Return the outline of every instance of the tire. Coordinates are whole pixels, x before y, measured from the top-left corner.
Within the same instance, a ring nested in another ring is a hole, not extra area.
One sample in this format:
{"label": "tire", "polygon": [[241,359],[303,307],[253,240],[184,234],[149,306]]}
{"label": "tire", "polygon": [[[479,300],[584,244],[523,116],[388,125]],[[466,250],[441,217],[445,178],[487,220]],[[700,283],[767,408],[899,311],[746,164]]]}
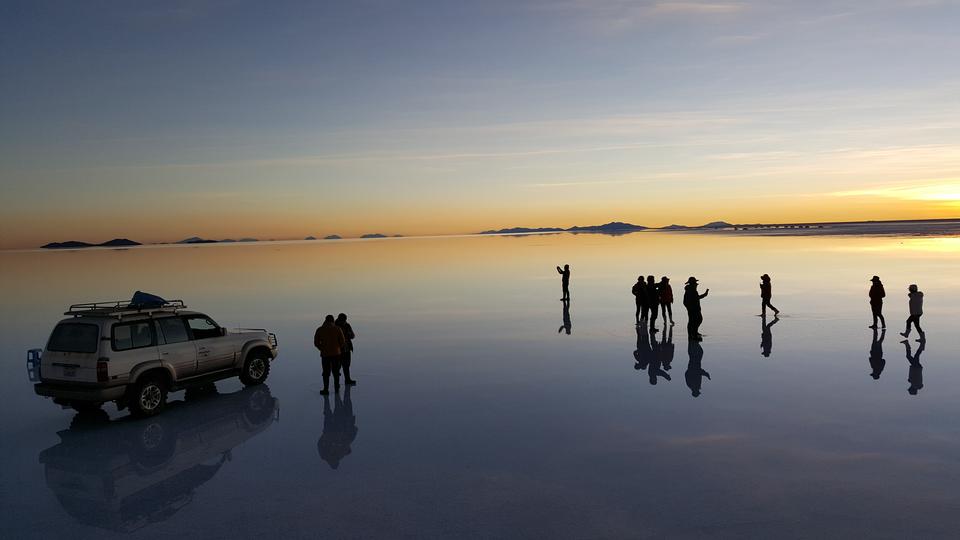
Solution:
{"label": "tire", "polygon": [[240,375],[241,382],[247,386],[252,386],[261,384],[268,378],[270,367],[270,361],[268,356],[261,352],[253,352],[248,355]]}
{"label": "tire", "polygon": [[166,402],[167,392],[166,384],[160,377],[148,376],[134,384],[130,397],[130,407],[131,411],[135,416],[144,417],[152,416],[158,414],[164,407]]}

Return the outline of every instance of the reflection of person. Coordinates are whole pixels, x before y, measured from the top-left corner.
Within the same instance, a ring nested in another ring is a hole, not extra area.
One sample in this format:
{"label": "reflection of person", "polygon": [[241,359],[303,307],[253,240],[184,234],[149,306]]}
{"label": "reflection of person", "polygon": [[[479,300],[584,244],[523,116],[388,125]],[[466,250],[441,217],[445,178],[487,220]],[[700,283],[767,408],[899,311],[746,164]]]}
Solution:
{"label": "reflection of person", "polygon": [[689,358],[688,365],[685,375],[686,383],[691,392],[693,397],[697,397],[701,394],[702,380],[704,376],[709,380],[711,375],[702,368],[703,352],[702,346],[698,340],[690,339],[688,342],[688,354]]}
{"label": "reflection of person", "polygon": [[647,316],[647,311],[646,290],[643,276],[641,275],[633,286],[631,291],[635,298],[636,310],[636,322],[639,326],[641,320],[646,320]]}
{"label": "reflection of person", "polygon": [[771,304],[772,294],[772,284],[770,276],[764,273],[761,277],[760,290],[761,288],[762,311],[762,315],[765,316],[767,307],[773,310],[774,314],[778,316],[779,310]]}
{"label": "reflection of person", "polygon": [[327,315],[322,325],[315,331],[314,343],[315,347],[320,350],[321,356],[324,387],[320,394],[328,394],[330,374],[334,375],[335,390],[340,390],[340,356],[346,344],[343,332],[336,326],[333,315]]}
{"label": "reflection of person", "polygon": [[780,321],[775,315],[773,320],[768,325],[766,316],[764,314],[761,319],[762,323],[761,345],[761,352],[764,357],[769,357],[772,352],[773,343],[772,342],[773,339],[771,327]]}
{"label": "reflection of person", "polygon": [[572,323],[570,313],[570,303],[568,299],[562,303],[562,318],[563,322],[559,329],[558,328],[558,333],[565,331],[567,335],[570,335],[572,331]]}
{"label": "reflection of person", "polygon": [[637,370],[646,370],[650,364],[652,352],[649,340],[649,334],[644,324],[636,327],[637,339],[636,349],[633,354],[636,362],[634,368]]}
{"label": "reflection of person", "polygon": [[[656,385],[660,377],[664,378],[670,382],[671,378],[667,371],[670,367],[664,363],[665,353],[663,343],[657,341],[654,330],[650,330],[650,334],[651,352],[648,370],[649,381],[651,385]],[[669,333],[665,331],[664,334]]]}
{"label": "reflection of person", "polygon": [[665,324],[668,319],[672,327],[674,323],[672,316],[672,305],[674,301],[672,286],[669,283],[669,277],[663,276],[658,286],[659,300],[662,310],[662,317]]}
{"label": "reflection of person", "polygon": [[323,430],[317,444],[317,449],[321,458],[329,464],[332,469],[337,469],[341,460],[351,453],[351,445],[357,435],[356,417],[353,412],[350,390],[349,386],[345,389],[343,401],[339,394],[335,394],[335,407],[331,410],[329,397],[324,396],[324,417]]}
{"label": "reflection of person", "polygon": [[885,296],[885,289],[879,277],[875,275],[871,279],[872,284],[868,294],[869,296],[873,322],[870,328],[876,329],[879,317],[882,328],[886,327],[884,318],[882,312],[883,304],[883,300]]}
{"label": "reflection of person", "polygon": [[340,328],[344,335],[345,339],[345,346],[341,356],[341,366],[343,371],[345,384],[350,385],[356,385],[356,380],[351,378],[350,370],[352,361],[352,353],[354,349],[353,340],[356,337],[351,325],[347,321],[347,315],[341,312],[336,319],[336,325]]}
{"label": "reflection of person", "polygon": [[674,358],[675,348],[672,341],[673,337],[673,331],[672,327],[667,327],[661,335],[661,341],[658,347],[658,355],[665,371],[670,371],[672,368],[672,362]]}
{"label": "reflection of person", "polygon": [[920,340],[925,340],[925,334],[920,325],[920,319],[923,313],[923,292],[919,291],[917,284],[911,284],[908,289],[909,307],[910,315],[906,321],[906,326],[905,331],[900,334],[908,339],[911,329],[911,323],[915,326],[920,336]]}
{"label": "reflection of person", "polygon": [[709,288],[701,295],[697,289],[698,282],[696,278],[692,276],[686,281],[683,302],[688,314],[688,335],[690,340],[701,340],[702,336],[699,332],[699,328],[703,321],[701,305],[700,300],[708,296]]}
{"label": "reflection of person", "polygon": [[558,265],[556,269],[562,277],[562,300],[569,300],[570,296],[569,292],[570,270],[569,264],[565,264],[562,270]]}
{"label": "reflection of person", "polygon": [[919,390],[923,388],[923,367],[920,362],[920,357],[925,347],[925,340],[918,340],[920,344],[915,354],[911,354],[911,346],[909,340],[904,340],[901,342],[905,345],[906,355],[909,364],[908,377],[908,381],[910,385],[907,392],[911,395],[917,395]]}
{"label": "reflection of person", "polygon": [[883,346],[882,344],[885,337],[885,330],[881,331],[878,339],[878,333],[876,327],[874,327],[872,341],[869,356],[869,361],[872,371],[871,376],[874,380],[878,380],[885,366],[885,361],[883,357]]}

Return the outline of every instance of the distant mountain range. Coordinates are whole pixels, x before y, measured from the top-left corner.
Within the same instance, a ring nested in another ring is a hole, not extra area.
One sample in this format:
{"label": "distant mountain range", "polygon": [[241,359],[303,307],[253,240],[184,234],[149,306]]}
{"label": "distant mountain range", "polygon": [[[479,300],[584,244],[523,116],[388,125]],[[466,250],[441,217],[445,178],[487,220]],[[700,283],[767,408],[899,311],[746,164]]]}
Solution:
{"label": "distant mountain range", "polygon": [[80,241],[52,242],[41,247],[45,249],[74,249],[96,247],[125,247],[138,246],[143,244],[124,238],[119,238],[98,244],[94,244]]}
{"label": "distant mountain range", "polygon": [[[499,234],[503,235],[518,234],[544,234],[565,232],[578,233],[596,233],[616,235],[651,229],[647,227],[623,222],[611,222],[603,225],[585,226],[576,226],[568,228],[549,227],[539,228],[516,227],[503,229],[483,231],[479,234]],[[660,228],[660,230],[680,230],[733,228],[734,225],[721,221],[716,221],[697,227],[692,227],[675,224]]]}

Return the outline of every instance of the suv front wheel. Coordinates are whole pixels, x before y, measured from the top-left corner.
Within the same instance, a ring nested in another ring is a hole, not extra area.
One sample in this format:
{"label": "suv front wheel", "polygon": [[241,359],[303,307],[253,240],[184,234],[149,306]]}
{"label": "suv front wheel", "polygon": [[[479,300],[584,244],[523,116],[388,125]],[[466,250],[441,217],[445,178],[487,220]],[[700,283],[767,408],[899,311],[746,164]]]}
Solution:
{"label": "suv front wheel", "polygon": [[160,412],[165,405],[167,393],[166,385],[159,377],[147,376],[136,383],[133,387],[130,398],[130,406],[133,413],[138,416],[152,416]]}
{"label": "suv front wheel", "polygon": [[242,371],[240,375],[241,382],[248,386],[258,385],[264,382],[269,374],[270,366],[269,357],[263,353],[253,352],[248,357],[244,364]]}

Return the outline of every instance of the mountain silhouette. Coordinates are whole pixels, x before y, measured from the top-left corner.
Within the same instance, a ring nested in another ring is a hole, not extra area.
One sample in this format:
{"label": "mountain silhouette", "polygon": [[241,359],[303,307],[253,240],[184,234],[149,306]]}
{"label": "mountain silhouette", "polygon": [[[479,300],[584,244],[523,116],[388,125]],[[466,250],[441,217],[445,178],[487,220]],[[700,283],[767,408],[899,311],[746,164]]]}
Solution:
{"label": "mountain silhouette", "polygon": [[142,245],[141,243],[124,238],[117,238],[99,244],[95,244],[79,241],[53,242],[40,247],[44,249],[74,249],[94,247],[128,247]]}

